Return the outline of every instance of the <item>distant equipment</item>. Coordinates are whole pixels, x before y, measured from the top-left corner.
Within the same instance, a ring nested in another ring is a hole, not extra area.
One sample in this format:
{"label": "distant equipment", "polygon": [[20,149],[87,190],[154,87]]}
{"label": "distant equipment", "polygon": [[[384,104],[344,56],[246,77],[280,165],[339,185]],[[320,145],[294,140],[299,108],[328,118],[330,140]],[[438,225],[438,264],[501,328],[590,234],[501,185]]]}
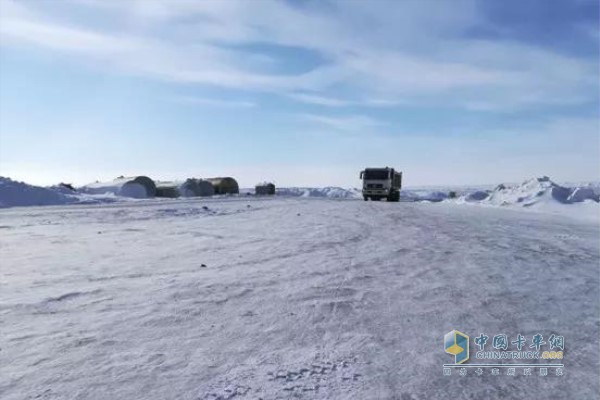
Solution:
{"label": "distant equipment", "polygon": [[402,172],[398,172],[393,168],[386,167],[384,168],[367,168],[360,173],[360,179],[363,181],[362,190],[363,197],[366,202],[369,199],[376,201],[378,201],[384,198],[391,202],[398,202],[400,198],[400,192],[402,184]]}
{"label": "distant equipment", "polygon": [[274,195],[275,193],[275,185],[272,183],[262,183],[255,186],[255,194],[258,195]]}
{"label": "distant equipment", "polygon": [[206,181],[210,182],[214,188],[215,194],[239,194],[239,187],[237,182],[234,178],[228,177],[217,177],[215,178],[207,178]]}

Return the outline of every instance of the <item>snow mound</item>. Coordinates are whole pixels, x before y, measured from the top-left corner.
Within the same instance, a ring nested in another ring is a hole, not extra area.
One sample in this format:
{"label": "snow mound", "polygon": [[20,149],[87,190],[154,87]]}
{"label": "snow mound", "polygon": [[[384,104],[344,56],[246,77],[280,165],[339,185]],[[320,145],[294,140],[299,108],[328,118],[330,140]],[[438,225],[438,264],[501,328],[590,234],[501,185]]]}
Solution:
{"label": "snow mound", "polygon": [[475,191],[464,196],[464,200],[468,202],[482,201],[486,199],[490,196],[490,193],[486,191]]}
{"label": "snow mound", "polygon": [[46,188],[30,185],[22,182],[14,181],[9,178],[4,177],[0,177],[0,207],[29,206],[57,205],[73,203],[77,201],[75,198],[54,190]]}
{"label": "snow mound", "polygon": [[448,198],[448,193],[440,191],[416,190],[402,190],[400,195],[401,201],[436,202],[440,202]]}
{"label": "snow mound", "polygon": [[66,195],[73,195],[77,193],[77,191],[72,185],[63,183],[62,183],[48,187],[48,189],[52,190],[52,191]]}
{"label": "snow mound", "polygon": [[567,200],[569,203],[582,202],[588,200],[592,200],[597,202],[600,201],[600,195],[596,194],[593,188],[589,187],[576,187],[571,193]]}
{"label": "snow mound", "polygon": [[505,206],[508,205],[521,205],[527,207],[545,203],[550,203],[569,204],[589,200],[598,201],[598,197],[592,189],[584,188],[569,188],[561,186],[555,183],[548,177],[543,177],[530,179],[517,186],[506,186],[502,184],[495,188],[489,196],[484,201],[489,204]]}
{"label": "snow mound", "polygon": [[280,196],[301,197],[315,197],[322,198],[345,199],[359,198],[362,197],[360,189],[346,189],[338,187],[310,188],[291,187],[289,188],[277,188],[276,194]]}
{"label": "snow mound", "polygon": [[583,186],[568,187],[557,184],[548,177],[544,176],[539,178],[532,178],[518,185],[499,184],[495,189],[486,191],[476,190],[464,193],[456,200],[449,199],[445,201],[461,204],[470,204],[497,207],[504,207],[516,209],[528,209],[548,213],[565,215],[578,218],[597,220],[600,216],[600,197],[594,185],[590,184]]}

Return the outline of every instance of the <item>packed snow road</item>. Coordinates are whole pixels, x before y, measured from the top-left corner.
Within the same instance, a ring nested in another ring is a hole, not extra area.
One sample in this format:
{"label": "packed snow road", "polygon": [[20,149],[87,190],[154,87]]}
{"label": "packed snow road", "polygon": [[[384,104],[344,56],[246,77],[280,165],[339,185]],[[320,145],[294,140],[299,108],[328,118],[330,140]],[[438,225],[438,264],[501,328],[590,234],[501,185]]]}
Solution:
{"label": "packed snow road", "polygon": [[[7,209],[0,211],[0,397],[4,399],[286,399],[426,399],[463,398],[591,399],[599,397],[599,225],[595,223],[536,213],[459,205],[292,199],[239,199],[144,201],[126,204]],[[442,365],[454,361],[443,349],[443,336],[453,328],[470,335],[505,333],[530,337],[538,332],[565,336],[564,376],[539,376],[475,374],[471,368],[466,376],[444,376]]]}

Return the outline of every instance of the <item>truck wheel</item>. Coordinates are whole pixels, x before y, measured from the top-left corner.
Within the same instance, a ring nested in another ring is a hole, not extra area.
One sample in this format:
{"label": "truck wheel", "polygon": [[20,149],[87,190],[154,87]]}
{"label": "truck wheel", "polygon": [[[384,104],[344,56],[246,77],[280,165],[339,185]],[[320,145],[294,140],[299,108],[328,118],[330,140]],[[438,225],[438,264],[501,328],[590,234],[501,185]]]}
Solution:
{"label": "truck wheel", "polygon": [[364,200],[364,201],[368,201],[368,197],[367,196],[363,196]]}

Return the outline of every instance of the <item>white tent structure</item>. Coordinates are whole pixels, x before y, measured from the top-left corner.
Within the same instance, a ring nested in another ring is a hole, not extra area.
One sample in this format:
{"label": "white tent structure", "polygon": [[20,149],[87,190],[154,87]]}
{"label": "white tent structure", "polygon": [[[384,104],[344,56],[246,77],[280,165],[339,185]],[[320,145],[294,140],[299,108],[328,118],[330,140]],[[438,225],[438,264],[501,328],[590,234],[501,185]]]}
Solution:
{"label": "white tent structure", "polygon": [[239,194],[239,187],[237,182],[234,178],[230,177],[217,177],[215,178],[207,178],[206,180],[212,184],[214,188],[215,194]]}
{"label": "white tent structure", "polygon": [[200,179],[190,178],[185,181],[181,186],[182,196],[211,196],[215,194],[214,186],[209,182],[205,180]]}
{"label": "white tent structure", "polygon": [[188,197],[211,196],[215,194],[214,186],[209,182],[201,179],[190,178],[183,181],[161,181],[157,182],[157,197]]}
{"label": "white tent structure", "polygon": [[97,182],[86,185],[80,189],[82,192],[90,194],[98,194],[113,193],[120,196],[135,198],[148,198],[155,197],[156,193],[156,186],[153,180],[146,176],[125,177],[121,176],[110,182]]}

